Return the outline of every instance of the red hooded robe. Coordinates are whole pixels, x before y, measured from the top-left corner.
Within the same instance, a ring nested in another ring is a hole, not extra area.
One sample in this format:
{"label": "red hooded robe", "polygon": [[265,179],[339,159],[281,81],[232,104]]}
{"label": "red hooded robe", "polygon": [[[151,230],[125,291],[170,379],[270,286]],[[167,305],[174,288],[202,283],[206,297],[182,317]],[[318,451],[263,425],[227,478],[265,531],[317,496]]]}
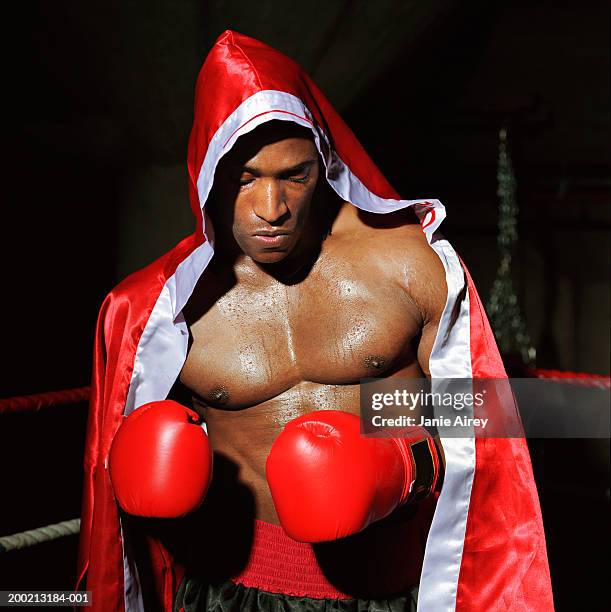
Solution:
{"label": "red hooded robe", "polygon": [[[437,231],[446,211],[438,200],[402,201],[318,88],[295,62],[259,41],[228,30],[219,37],[203,65],[196,85],[195,116],[188,152],[191,204],[197,223],[195,232],[163,257],[130,276],[112,290],[102,305],[96,329],[91,409],[86,442],[84,493],[78,573],[78,586],[92,591],[93,611],[143,610],[140,576],[113,495],[107,467],[110,444],[124,416],[145,403],[166,398],[183,365],[187,354],[188,329],[181,312],[213,253],[213,239],[203,208],[212,186],[216,165],[241,135],[270,120],[291,121],[311,129],[326,170],[327,181],[342,199],[370,212],[385,213],[412,206],[428,240],[445,267],[448,295],[429,363],[432,378],[504,378],[506,374],[482,306],[469,275],[451,246]],[[447,438],[442,438],[446,460],[444,483],[429,532],[419,587],[418,609],[424,612],[476,611],[550,611],[553,607],[542,520],[527,447],[522,438]],[[162,608],[170,611],[183,571],[160,542],[149,537],[149,564]]]}

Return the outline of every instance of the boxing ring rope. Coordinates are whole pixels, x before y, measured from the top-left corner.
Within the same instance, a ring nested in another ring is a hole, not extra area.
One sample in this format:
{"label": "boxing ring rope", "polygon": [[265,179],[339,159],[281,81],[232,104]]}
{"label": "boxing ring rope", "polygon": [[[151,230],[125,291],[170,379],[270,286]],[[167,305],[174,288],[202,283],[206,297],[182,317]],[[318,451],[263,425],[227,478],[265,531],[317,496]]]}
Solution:
{"label": "boxing ring rope", "polygon": [[[80,387],[71,389],[0,399],[0,415],[30,412],[37,412],[45,408],[88,402],[90,394],[90,387]],[[78,534],[80,530],[80,518],[74,518],[69,520],[14,534],[0,537],[0,554],[32,546],[64,537]],[[528,377],[557,380],[570,379],[571,384],[576,384],[607,389],[611,388],[611,380],[610,376],[546,369],[527,368]]]}
{"label": "boxing ring rope", "polygon": [[[69,405],[88,402],[90,395],[90,387],[80,387],[71,389],[47,392],[36,394],[0,399],[0,415],[37,412],[46,408]],[[55,540],[64,537],[78,534],[80,530],[80,518],[72,519],[30,530],[0,537],[0,555],[16,550]]]}
{"label": "boxing ring rope", "polygon": [[546,379],[559,381],[563,380],[570,379],[572,384],[594,387],[605,389],[611,388],[611,376],[566,371],[551,369],[543,369],[531,368],[527,370],[529,377]]}
{"label": "boxing ring rope", "polygon": [[60,405],[69,405],[88,401],[90,394],[90,387],[79,387],[79,388],[41,393],[37,394],[0,399],[0,414],[23,412],[35,412],[48,407],[52,407]]}
{"label": "boxing ring rope", "polygon": [[11,535],[0,537],[0,554],[54,540],[66,536],[78,534],[80,530],[80,518],[73,519],[31,530],[26,531]]}

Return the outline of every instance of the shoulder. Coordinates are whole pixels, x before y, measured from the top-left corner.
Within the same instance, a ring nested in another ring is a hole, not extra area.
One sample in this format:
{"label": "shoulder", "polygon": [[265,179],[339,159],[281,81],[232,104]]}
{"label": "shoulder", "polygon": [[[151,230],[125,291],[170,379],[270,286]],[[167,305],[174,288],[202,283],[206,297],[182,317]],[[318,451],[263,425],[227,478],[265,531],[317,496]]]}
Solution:
{"label": "shoulder", "polygon": [[349,234],[358,242],[359,259],[366,260],[368,265],[373,266],[381,278],[401,287],[422,313],[424,321],[439,317],[445,306],[447,291],[445,270],[439,257],[429,243],[413,212],[409,210],[386,214],[367,213],[357,210],[347,212],[349,218],[345,226],[344,239],[350,241]]}

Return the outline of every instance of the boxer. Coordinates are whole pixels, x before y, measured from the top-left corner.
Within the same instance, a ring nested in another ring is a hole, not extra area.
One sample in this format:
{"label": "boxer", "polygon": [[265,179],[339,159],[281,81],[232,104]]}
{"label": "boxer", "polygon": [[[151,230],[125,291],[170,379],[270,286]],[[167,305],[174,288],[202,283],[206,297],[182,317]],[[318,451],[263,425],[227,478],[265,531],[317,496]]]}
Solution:
{"label": "boxer", "polygon": [[[267,123],[241,139],[219,168],[210,208],[217,251],[184,310],[192,340],[179,380],[192,392],[193,407],[204,418],[214,453],[236,468],[240,482],[253,495],[252,519],[271,526],[283,524],[293,539],[315,542],[334,540],[360,532],[370,523],[387,516],[406,501],[414,477],[404,466],[400,446],[391,440],[361,439],[359,431],[359,379],[366,377],[423,377],[428,374],[428,359],[446,297],[444,270],[414,218],[398,214],[380,217],[358,211],[352,204],[335,199],[320,179],[321,164],[311,135],[304,129],[287,122]],[[317,464],[316,452],[304,457],[289,430],[297,417],[317,423],[316,413],[332,409],[340,413],[325,413],[325,424],[353,442],[352,457],[346,456],[340,465]],[[301,500],[311,511],[287,507],[296,500],[290,482],[302,464],[309,464],[311,488],[324,487],[325,509],[316,520],[311,508],[321,507],[322,499]],[[385,535],[388,551],[382,546],[375,557],[397,558],[418,522],[413,515],[393,522]],[[367,481],[365,446],[383,447],[378,456],[380,476],[394,482],[379,485],[391,499],[382,499],[377,509],[367,507],[367,500],[374,497]],[[392,590],[372,583],[370,590],[377,598],[397,595],[414,587],[414,572],[384,564]],[[339,519],[327,505],[334,500],[349,507],[346,523],[334,531],[333,526]],[[370,557],[375,546],[376,533],[364,534],[356,552]],[[221,515],[207,522],[213,530],[232,530]],[[350,463],[354,463],[354,486],[340,486]],[[411,554],[422,561],[421,542]],[[419,469],[432,472],[433,461]],[[235,503],[229,496],[221,504]],[[402,441],[408,450],[412,439]]]}
{"label": "boxer", "polygon": [[424,434],[403,438],[363,438],[358,431],[359,380],[370,377],[501,378],[505,375],[485,314],[467,271],[438,229],[446,211],[438,200],[401,200],[314,83],[293,61],[260,42],[229,30],[220,36],[199,74],[188,160],[191,205],[197,222],[194,233],[152,264],[128,277],[106,297],[98,319],[87,446],[78,581],[93,590],[92,612],[159,609],[180,612],[242,610],[415,610],[486,610],[510,606],[543,612],[553,608],[539,507],[524,439],[444,439],[445,450]]}

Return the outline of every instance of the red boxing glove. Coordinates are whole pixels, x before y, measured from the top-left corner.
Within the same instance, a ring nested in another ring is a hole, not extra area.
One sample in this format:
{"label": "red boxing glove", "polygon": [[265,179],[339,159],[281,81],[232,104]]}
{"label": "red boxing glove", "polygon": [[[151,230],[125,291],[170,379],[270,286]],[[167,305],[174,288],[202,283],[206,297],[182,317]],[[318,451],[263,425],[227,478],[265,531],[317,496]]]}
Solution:
{"label": "red boxing glove", "polygon": [[309,413],[291,421],[274,441],[266,465],[267,479],[280,522],[287,534],[294,539],[303,542],[320,542],[338,539],[361,531],[373,522],[385,517],[401,504],[414,499],[421,499],[434,490],[439,473],[439,458],[434,441],[423,428],[419,437],[399,438],[367,438],[360,435],[359,417],[350,413],[329,410]]}
{"label": "red boxing glove", "polygon": [[201,419],[197,413],[171,400],[150,402],[135,410],[124,419],[113,440],[109,456],[110,477],[118,503],[129,514],[146,517],[171,518],[182,516],[198,508],[205,496],[212,475],[212,455],[207,435],[199,423]]}

